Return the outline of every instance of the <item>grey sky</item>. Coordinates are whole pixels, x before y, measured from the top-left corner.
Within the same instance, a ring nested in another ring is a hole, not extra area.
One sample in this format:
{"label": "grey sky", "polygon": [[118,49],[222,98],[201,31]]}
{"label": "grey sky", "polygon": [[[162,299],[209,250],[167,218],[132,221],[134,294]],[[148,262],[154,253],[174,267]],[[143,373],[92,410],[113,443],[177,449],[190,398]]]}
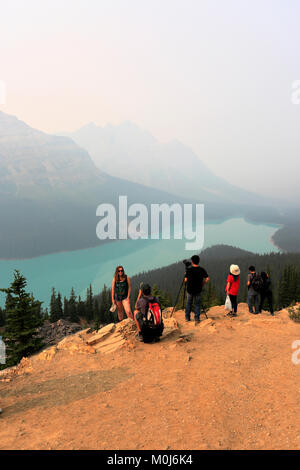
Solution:
{"label": "grey sky", "polygon": [[290,197],[300,196],[299,175],[300,135],[299,130],[300,106],[291,103],[292,82],[300,78],[299,48],[300,40],[299,16],[300,4],[298,0],[281,1],[273,0],[91,0],[12,0],[1,3],[0,20],[0,79],[7,85],[7,101],[0,108],[5,112],[14,114],[34,127],[50,132],[73,130],[91,121],[101,125],[131,120],[149,131],[162,142],[175,138],[190,146],[213,171],[240,186],[263,193]]}

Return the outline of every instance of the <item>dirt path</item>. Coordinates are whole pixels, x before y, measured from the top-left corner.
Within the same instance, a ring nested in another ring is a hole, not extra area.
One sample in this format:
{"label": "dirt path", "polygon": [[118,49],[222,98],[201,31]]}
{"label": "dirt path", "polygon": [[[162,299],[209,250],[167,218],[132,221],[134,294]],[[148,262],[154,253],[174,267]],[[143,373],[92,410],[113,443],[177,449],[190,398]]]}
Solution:
{"label": "dirt path", "polygon": [[111,354],[71,354],[60,350],[51,361],[36,362],[32,372],[19,376],[7,383],[0,382],[0,404],[4,411],[0,419],[0,449],[300,449],[300,421],[298,415],[300,396],[300,365],[294,365],[291,360],[293,340],[300,339],[300,325],[290,321],[285,310],[273,319],[266,314],[250,316],[244,303],[239,305],[239,318],[225,318],[223,308],[217,307],[210,310],[208,319],[195,328],[193,322],[185,324],[183,311],[175,314],[183,334],[191,334],[189,341],[176,341],[178,336],[174,335],[157,344],[137,344],[134,350],[121,349]]}

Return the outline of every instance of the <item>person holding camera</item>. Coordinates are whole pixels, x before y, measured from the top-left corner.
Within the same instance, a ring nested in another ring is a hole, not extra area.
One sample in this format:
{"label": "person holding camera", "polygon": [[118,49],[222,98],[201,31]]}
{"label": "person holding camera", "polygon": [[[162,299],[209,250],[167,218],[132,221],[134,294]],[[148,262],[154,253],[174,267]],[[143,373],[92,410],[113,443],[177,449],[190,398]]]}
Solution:
{"label": "person holding camera", "polygon": [[194,315],[195,325],[199,324],[200,320],[201,296],[202,289],[205,284],[209,281],[209,277],[205,269],[199,266],[200,258],[197,254],[191,257],[192,265],[187,268],[184,281],[186,282],[187,292],[187,300],[185,313],[185,317],[186,321],[190,321],[190,316],[192,307],[194,301]]}

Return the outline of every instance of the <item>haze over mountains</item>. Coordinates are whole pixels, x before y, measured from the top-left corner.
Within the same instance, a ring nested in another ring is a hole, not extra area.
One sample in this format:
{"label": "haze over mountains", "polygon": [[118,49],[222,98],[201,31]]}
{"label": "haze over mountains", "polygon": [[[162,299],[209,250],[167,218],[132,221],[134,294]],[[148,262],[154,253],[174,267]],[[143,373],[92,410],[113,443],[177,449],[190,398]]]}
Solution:
{"label": "haze over mountains", "polygon": [[[266,206],[260,197],[237,188],[217,177],[201,163],[191,151],[177,141],[161,145],[149,134],[128,122],[116,128],[108,125],[104,130],[94,125],[89,125],[77,132],[75,137],[50,135],[35,129],[13,116],[0,112],[0,215],[1,219],[0,242],[0,258],[27,258],[44,254],[92,247],[103,243],[96,237],[96,226],[99,219],[96,215],[98,205],[105,202],[118,206],[119,195],[127,195],[129,204],[142,203],[148,206],[153,203],[205,203],[205,219],[224,219],[235,216],[245,216],[252,220],[264,222],[278,222],[278,209]],[[84,146],[90,148],[98,167],[94,163]]]}
{"label": "haze over mountains", "polygon": [[97,169],[87,152],[81,148],[70,138],[50,135],[32,128],[14,116],[0,112],[0,214],[1,220],[0,243],[0,258],[24,258],[53,252],[83,248],[96,245],[101,242],[96,236],[96,225],[99,220],[96,216],[96,207],[103,202],[117,204],[119,195],[124,194],[128,196],[129,203],[136,202],[150,203],[173,202],[175,196],[110,176]]}
{"label": "haze over mountains", "polygon": [[76,143],[88,151],[95,164],[104,171],[114,176],[142,184],[146,186],[164,190],[170,193],[185,197],[189,197],[204,202],[223,202],[247,204],[266,204],[266,199],[260,196],[237,187],[217,176],[203,164],[196,154],[188,147],[176,140],[165,143],[160,143],[148,132],[143,130],[130,121],[126,121],[117,126],[109,125],[101,127],[91,123],[82,127],[75,132],[66,134],[72,138]]}
{"label": "haze over mountains", "polygon": [[43,197],[56,198],[60,195],[70,198],[74,198],[74,184],[76,184],[78,191],[92,187],[100,182],[104,183],[106,178],[96,169],[87,152],[76,145],[70,138],[53,136],[32,128],[15,117],[0,112],[0,194],[2,195],[33,199]]}

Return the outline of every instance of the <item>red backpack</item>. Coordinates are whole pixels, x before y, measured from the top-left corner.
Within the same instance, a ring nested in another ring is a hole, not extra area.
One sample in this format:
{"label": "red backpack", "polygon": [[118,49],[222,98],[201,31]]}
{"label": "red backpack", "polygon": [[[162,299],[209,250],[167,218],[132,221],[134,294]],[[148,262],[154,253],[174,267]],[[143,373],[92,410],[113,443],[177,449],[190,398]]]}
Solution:
{"label": "red backpack", "polygon": [[148,310],[146,318],[146,323],[147,321],[148,326],[157,326],[161,325],[162,321],[162,315],[160,306],[158,302],[154,301],[155,302],[149,302],[148,305]]}
{"label": "red backpack", "polygon": [[149,343],[154,341],[158,341],[163,332],[164,326],[163,322],[161,309],[159,304],[153,297],[152,301],[148,300],[148,306],[146,315],[145,315],[141,331],[142,336],[145,343]]}

